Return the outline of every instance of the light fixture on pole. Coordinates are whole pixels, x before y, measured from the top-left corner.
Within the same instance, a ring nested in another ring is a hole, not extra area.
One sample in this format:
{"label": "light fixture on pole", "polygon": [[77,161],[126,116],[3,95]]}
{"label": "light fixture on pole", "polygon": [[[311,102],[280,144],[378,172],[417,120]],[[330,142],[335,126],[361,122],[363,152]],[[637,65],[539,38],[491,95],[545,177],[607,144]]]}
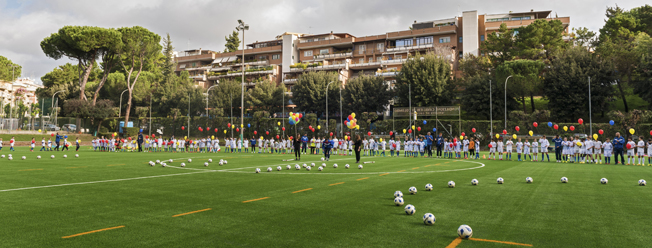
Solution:
{"label": "light fixture on pole", "polygon": [[[244,39],[245,30],[249,30],[249,25],[244,23],[243,21],[239,19],[238,21],[239,25],[235,28],[237,29],[235,30],[242,31],[242,62],[241,60],[242,66],[242,73],[241,94],[241,127],[243,127],[244,121],[244,87],[245,71],[244,67],[245,61],[245,37]],[[241,131],[240,138],[243,138],[244,127],[239,130]]]}
{"label": "light fixture on pole", "polygon": [[508,79],[512,77],[512,75],[511,75],[507,77],[505,81],[505,107],[504,105],[505,110],[503,111],[505,111],[504,115],[505,117],[504,130],[507,130],[507,105],[506,88]]}

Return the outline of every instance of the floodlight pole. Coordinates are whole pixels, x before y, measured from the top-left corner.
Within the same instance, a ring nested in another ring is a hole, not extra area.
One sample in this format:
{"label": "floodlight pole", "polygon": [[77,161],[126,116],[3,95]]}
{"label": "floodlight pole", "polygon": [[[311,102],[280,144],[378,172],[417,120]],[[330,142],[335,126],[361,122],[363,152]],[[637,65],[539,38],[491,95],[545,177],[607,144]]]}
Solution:
{"label": "floodlight pole", "polygon": [[590,129],[590,135],[593,135],[592,130],[592,120],[591,103],[591,78],[589,75],[588,79],[588,83],[589,107],[589,111]]}
{"label": "floodlight pole", "polygon": [[242,73],[241,94],[241,121],[240,138],[243,139],[244,127],[243,123],[244,119],[244,92],[245,68],[244,63],[245,65],[245,36],[244,38],[245,30],[249,30],[249,25],[244,23],[242,20],[238,20],[239,25],[235,28],[239,31],[242,31],[242,47],[243,45],[242,52]]}
{"label": "floodlight pole", "polygon": [[[504,110],[505,114],[504,112],[505,119],[504,126],[504,130],[507,130],[506,123],[507,125],[507,111],[505,110],[507,110],[506,106],[507,108],[507,103],[506,98],[507,100],[506,93],[506,88],[508,79],[512,77],[512,75],[511,75],[507,77],[505,81],[505,103]],[[503,139],[504,141],[504,137],[503,135]]]}
{"label": "floodlight pole", "polygon": [[[335,81],[332,81],[328,83],[326,89],[326,130],[327,134],[329,133],[328,122],[329,124],[328,115],[328,88],[330,84],[334,82]],[[327,136],[328,138],[328,135]]]}
{"label": "floodlight pole", "polygon": [[492,107],[492,89],[491,85],[492,81],[490,80],[489,79],[490,91],[490,135],[493,135],[493,127],[492,112],[493,108]]}

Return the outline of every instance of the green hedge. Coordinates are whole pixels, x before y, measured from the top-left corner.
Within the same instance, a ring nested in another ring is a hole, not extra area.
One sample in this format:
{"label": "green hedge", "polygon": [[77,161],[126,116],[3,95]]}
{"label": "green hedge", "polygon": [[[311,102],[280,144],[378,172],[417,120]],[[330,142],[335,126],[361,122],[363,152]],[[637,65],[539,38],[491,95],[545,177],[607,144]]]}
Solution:
{"label": "green hedge", "polygon": [[139,132],[139,128],[135,127],[126,127],[124,128],[123,129],[123,137],[132,137],[136,138],[138,136]]}

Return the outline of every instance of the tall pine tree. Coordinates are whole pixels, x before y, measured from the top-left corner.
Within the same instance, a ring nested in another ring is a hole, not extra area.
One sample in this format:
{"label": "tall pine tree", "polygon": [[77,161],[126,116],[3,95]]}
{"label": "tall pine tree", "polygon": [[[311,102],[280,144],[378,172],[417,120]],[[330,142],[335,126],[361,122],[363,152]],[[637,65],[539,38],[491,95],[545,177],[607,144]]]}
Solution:
{"label": "tall pine tree", "polygon": [[234,31],[233,32],[231,35],[227,36],[225,36],[226,43],[224,52],[232,52],[237,51],[240,44],[240,41],[238,37],[240,32]]}

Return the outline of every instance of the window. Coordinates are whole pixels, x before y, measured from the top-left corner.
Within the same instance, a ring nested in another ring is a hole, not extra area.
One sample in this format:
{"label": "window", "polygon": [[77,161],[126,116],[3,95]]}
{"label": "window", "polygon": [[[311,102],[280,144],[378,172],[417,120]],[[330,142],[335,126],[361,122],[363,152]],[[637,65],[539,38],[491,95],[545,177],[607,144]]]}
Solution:
{"label": "window", "polygon": [[366,46],[364,45],[358,45],[358,52],[359,54],[363,54],[366,49]]}
{"label": "window", "polygon": [[326,38],[320,38],[317,40],[322,41],[326,40]]}
{"label": "window", "polygon": [[522,17],[512,17],[511,20],[522,20]]}
{"label": "window", "polygon": [[530,20],[531,18],[531,16],[525,16],[521,18],[524,20]]}
{"label": "window", "polygon": [[517,36],[519,34],[519,30],[514,30],[513,32],[513,36]]}
{"label": "window", "polygon": [[329,54],[329,49],[321,49],[319,53],[321,55]]}
{"label": "window", "polygon": [[459,51],[459,58],[463,58],[463,51]]}
{"label": "window", "polygon": [[384,43],[377,43],[376,47],[377,51],[382,52],[384,49]]}
{"label": "window", "polygon": [[459,41],[457,42],[462,43],[463,41],[463,37],[462,36],[458,37]]}
{"label": "window", "polygon": [[368,61],[369,63],[373,63],[374,58],[373,60],[373,58],[369,58]]}
{"label": "window", "polygon": [[364,58],[360,58],[359,61],[359,63],[364,63]]}
{"label": "window", "polygon": [[433,42],[433,38],[432,36],[429,36],[425,37],[420,37],[416,38],[416,43],[417,45],[421,45],[432,44]]}
{"label": "window", "polygon": [[504,21],[508,21],[509,19],[509,17],[505,17],[507,18],[500,18],[488,19],[487,22],[491,22]]}
{"label": "window", "polygon": [[450,37],[441,37],[443,38],[439,38],[439,43],[450,43]]}
{"label": "window", "polygon": [[311,50],[307,50],[309,51],[304,51],[304,56],[308,57],[309,56],[313,56],[313,51]]}
{"label": "window", "polygon": [[481,41],[485,41],[485,36],[483,35],[480,36],[480,41],[483,42]]}
{"label": "window", "polygon": [[193,62],[192,64],[192,68],[195,68],[196,67],[196,63]]}
{"label": "window", "polygon": [[395,55],[395,59],[398,60],[402,59],[402,55]]}
{"label": "window", "polygon": [[402,39],[396,40],[396,47],[406,47],[413,46],[413,39],[409,38],[410,39]]}
{"label": "window", "polygon": [[266,55],[262,56],[260,56],[259,55],[258,60],[268,60],[269,57]]}
{"label": "window", "polygon": [[272,54],[272,59],[275,60],[281,59],[280,58],[280,54],[274,54],[273,56]]}

